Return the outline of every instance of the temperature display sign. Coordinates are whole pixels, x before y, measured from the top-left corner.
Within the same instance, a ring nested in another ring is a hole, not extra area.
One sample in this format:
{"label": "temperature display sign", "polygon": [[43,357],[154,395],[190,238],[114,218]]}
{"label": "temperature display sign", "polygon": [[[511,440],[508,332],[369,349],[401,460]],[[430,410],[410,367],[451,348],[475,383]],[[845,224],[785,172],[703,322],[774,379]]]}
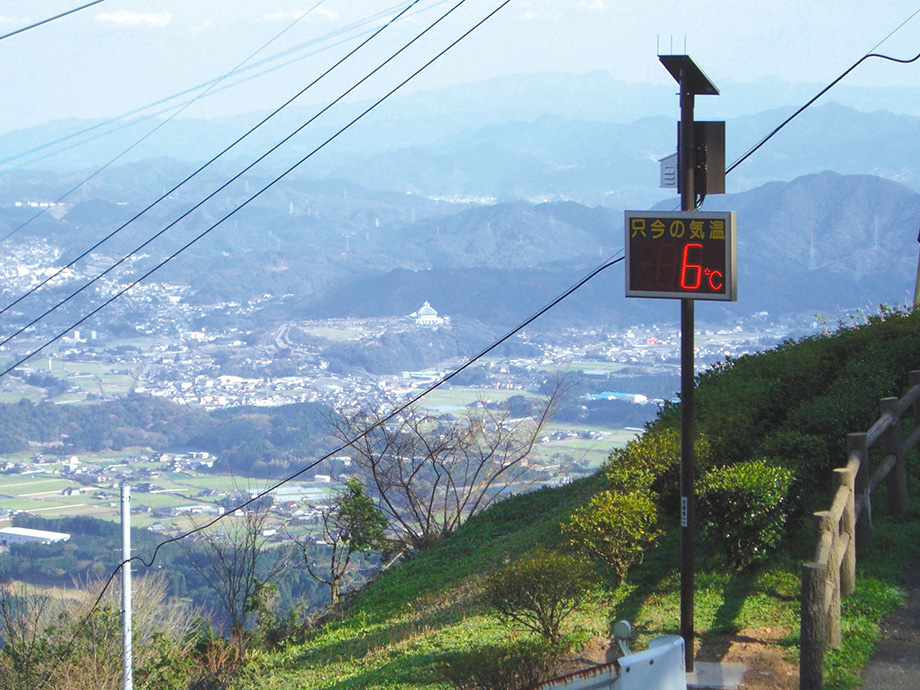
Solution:
{"label": "temperature display sign", "polygon": [[626,250],[626,296],[732,301],[736,300],[736,277],[735,212],[625,212]]}

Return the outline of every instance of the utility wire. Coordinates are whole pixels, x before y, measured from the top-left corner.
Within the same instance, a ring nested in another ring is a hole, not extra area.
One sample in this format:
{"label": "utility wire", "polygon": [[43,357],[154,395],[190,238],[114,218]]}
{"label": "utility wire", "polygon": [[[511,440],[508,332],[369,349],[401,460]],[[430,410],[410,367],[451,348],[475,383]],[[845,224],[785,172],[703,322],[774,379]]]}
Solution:
{"label": "utility wire", "polygon": [[[216,222],[200,233],[131,283],[117,292],[70,326],[46,341],[39,347],[30,352],[0,373],[1,378],[48,347],[74,328],[79,326],[196,243],[283,179],[376,108],[482,25],[512,1],[505,0],[500,5],[438,53],[405,79],[306,155]],[[165,228],[140,247],[62,301],[57,306],[73,298],[91,284],[135,253],[166,230]],[[466,1],[461,0],[455,6],[406,45],[389,58],[387,63]],[[362,79],[361,83],[384,65],[381,65]],[[327,106],[307,123],[312,121],[331,106]],[[355,86],[335,100],[341,100]],[[272,151],[293,135],[292,134],[272,149]],[[186,213],[170,225],[185,217]],[[17,332],[22,332],[27,326]]]}
{"label": "utility wire", "polygon": [[[129,121],[119,126],[108,130],[104,128],[197,91],[204,87],[215,84],[218,79],[212,79],[112,118],[10,156],[0,160],[0,165],[4,165],[97,130],[104,129],[93,136],[24,163],[30,165],[135,125],[146,120],[171,111],[176,106],[172,105]],[[319,38],[308,41],[256,62],[238,71],[242,74],[278,60],[290,54],[321,43],[331,38],[362,27],[390,14],[405,4],[399,3],[361,20],[331,32]],[[214,95],[293,64],[372,32],[372,28],[318,49],[212,90],[209,95]],[[434,4],[418,11],[420,13],[428,11],[442,4],[446,4],[450,0],[439,0]]]}
{"label": "utility wire", "polygon": [[[284,144],[353,91],[435,27],[467,1],[460,0],[454,6],[351,87],[262,155],[154,235],[72,293],[21,328],[0,342],[2,346],[72,299],[140,251],[182,220],[188,216]],[[314,155],[416,76],[510,1],[506,0],[500,7],[442,51],[409,77],[296,163],[222,218],[151,269],[80,319],[77,323],[45,342],[42,346],[0,373],[2,377],[44,349],[119,297],[191,246],[250,203]]]}
{"label": "utility wire", "polygon": [[[71,267],[143,215],[229,151],[293,102],[399,19],[421,0],[414,0],[408,6],[293,96],[228,146],[146,207],[72,260],[2,309],[0,314],[4,313]],[[75,297],[143,249],[196,210],[292,138],[370,77],[453,11],[452,9],[421,34],[330,104],[279,142],[266,152],[181,215],[109,267],[27,324],[0,342],[2,346]]]}
{"label": "utility wire", "polygon": [[[247,63],[286,33],[322,4],[326,0],[319,0],[315,4],[237,65],[209,85],[193,98],[182,105],[165,119],[90,175],[55,199],[52,205],[61,202],[112,165],[155,133],[199,100],[207,95],[226,79],[238,71]],[[0,244],[48,211],[50,206],[44,208],[0,238]]]}
{"label": "utility wire", "polygon": [[[317,459],[282,479],[278,480],[267,488],[231,509],[203,524],[192,529],[181,535],[165,540],[156,546],[149,563],[139,556],[131,557],[148,568],[152,567],[161,548],[169,544],[182,540],[209,528],[224,518],[245,508],[285,485],[326,460],[344,451],[416,404],[431,393],[463,372],[468,368],[499,347],[577,291],[605,270],[623,261],[626,256],[621,256],[606,261],[499,338],[456,368],[365,429],[354,437],[347,440]],[[119,568],[129,562],[124,560]],[[619,254],[622,249],[613,254]]]}
{"label": "utility wire", "polygon": [[106,0],[96,0],[83,5],[29,25],[0,36],[0,41],[59,19],[104,2]]}
{"label": "utility wire", "polygon": [[[326,460],[339,454],[410,408],[435,390],[455,377],[513,337],[577,291],[606,269],[623,261],[625,256],[608,260],[594,269],[573,285],[484,349],[404,403],[351,438],[345,441],[322,456],[216,517],[182,534],[165,540],[156,546],[148,562],[140,554],[123,561],[113,570],[88,613],[84,618],[67,647],[71,647],[121,569],[133,561],[137,561],[149,569],[154,565],[161,549],[166,546],[186,539],[211,527],[221,520],[246,508],[307,472]],[[621,253],[622,249],[614,254]]]}
{"label": "utility wire", "polygon": [[901,59],[877,53],[868,53],[857,61],[791,115],[727,168],[725,174],[729,174],[758,150],[788,124],[865,61],[871,58],[877,58],[903,64],[910,64],[920,59],[920,54],[910,59]]}
{"label": "utility wire", "polygon": [[[312,151],[239,206],[116,295],[79,321],[72,328],[89,318],[119,296],[167,263],[258,197],[359,121],[493,17],[512,0],[506,0],[502,3],[370,106]],[[591,273],[548,305],[537,312],[519,327],[483,351],[478,357],[482,357],[571,294],[603,270],[623,260],[623,257],[606,263]],[[84,616],[67,645],[61,659],[69,655],[78,637],[101,601],[109,586],[123,566],[133,560],[139,560],[146,565],[141,557],[133,557],[118,565],[106,582],[92,606],[88,614]],[[256,496],[213,520],[181,536],[185,538],[206,528],[225,516],[237,512],[250,504]],[[415,397],[419,399],[455,376],[472,364],[471,360]],[[320,459],[303,468],[274,486],[260,493],[259,497],[291,481],[319,463]],[[163,542],[155,548],[150,564],[154,562],[161,546],[177,541],[180,536]],[[68,329],[18,363],[27,360],[58,339],[70,329]],[[38,689],[44,688],[53,674],[47,674]],[[363,436],[377,427],[373,425],[363,432]],[[18,364],[0,373],[1,378]],[[326,458],[340,451],[332,451]],[[408,403],[394,413],[404,409]]]}
{"label": "utility wire", "polygon": [[920,13],[920,9],[918,9],[888,34],[866,53],[872,53],[876,50],[909,22]]}
{"label": "utility wire", "polygon": [[[14,161],[58,144],[67,142],[89,132],[120,122],[117,126],[97,132],[90,136],[26,161],[22,166],[30,166],[127,129],[134,127],[148,120],[173,111],[178,106],[170,105],[137,118],[126,120],[130,115],[172,100],[179,96],[172,96],[121,116],[97,124],[26,151],[14,155],[4,160],[0,161],[0,165]],[[211,90],[207,95],[211,96],[264,76],[274,71],[311,57],[369,34],[373,30],[369,30],[354,36],[350,36],[276,66]],[[195,99],[180,102],[179,107],[192,103]],[[204,85],[200,85],[179,94],[184,95]],[[214,79],[204,84],[215,84]],[[441,5],[449,0],[441,0]]]}

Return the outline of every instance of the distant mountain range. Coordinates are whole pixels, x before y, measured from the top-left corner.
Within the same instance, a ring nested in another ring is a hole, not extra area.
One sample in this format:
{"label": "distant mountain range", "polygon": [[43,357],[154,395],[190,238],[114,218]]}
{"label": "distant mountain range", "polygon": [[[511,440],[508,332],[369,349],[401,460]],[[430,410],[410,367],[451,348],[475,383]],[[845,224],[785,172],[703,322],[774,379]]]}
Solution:
{"label": "distant mountain range", "polygon": [[[486,196],[504,200],[571,200],[618,209],[647,206],[667,196],[658,189],[658,159],[675,151],[678,102],[669,86],[617,82],[603,71],[582,75],[546,74],[503,78],[395,97],[310,158],[303,171],[316,178],[343,179],[377,189],[437,197]],[[917,163],[920,143],[920,89],[849,88],[844,81],[794,121],[729,178],[729,190],[744,191],[773,180],[786,180],[824,170],[886,177],[920,191]],[[176,118],[139,144],[138,140],[163,120],[137,117],[115,122],[68,120],[0,135],[0,172],[24,165],[61,172],[93,170],[129,148],[117,164],[154,158],[193,162],[208,160],[262,119],[262,113],[208,120]],[[721,97],[698,98],[697,119],[727,119],[728,161],[734,161],[818,91],[818,87],[773,81],[756,84],[723,84]],[[284,111],[228,153],[218,168],[220,174],[235,172],[313,116],[322,106],[298,104]],[[258,166],[263,175],[280,170],[316,148],[368,105],[350,102],[330,111]]]}
{"label": "distant mountain range", "polygon": [[[276,188],[269,197],[258,200],[155,275],[154,280],[191,285],[193,301],[208,303],[229,300],[242,302],[269,294],[295,296],[273,310],[273,318],[292,316],[307,318],[394,316],[410,314],[428,299],[441,313],[503,327],[519,322],[618,251],[624,243],[621,212],[570,202],[531,203],[520,201],[488,205],[450,204],[412,195],[379,192],[341,181],[316,181],[303,177]],[[738,214],[739,299],[735,304],[712,303],[699,309],[704,318],[717,323],[760,311],[837,314],[839,310],[902,303],[912,297],[917,262],[920,195],[900,184],[871,175],[849,176],[826,172],[706,200],[705,210],[735,210]],[[622,266],[612,266],[560,306],[540,323],[628,324],[643,321],[677,320],[677,306],[668,300],[625,299]],[[135,212],[134,206],[94,199],[79,202],[58,220],[48,214],[7,240],[14,243],[40,233],[70,256]],[[191,216],[189,227],[179,226],[165,248],[152,244],[124,275],[135,275],[160,259],[164,252],[212,223],[243,197],[238,189],[235,196]],[[96,271],[158,225],[149,219],[105,252],[92,254],[89,261]],[[122,169],[122,194],[130,194],[130,170],[147,185],[152,175],[174,171],[164,164],[157,169],[141,166]],[[0,232],[5,234],[22,216],[22,208],[0,208]],[[164,224],[171,214],[158,210],[155,219]],[[15,187],[12,177],[7,175],[7,191]],[[143,198],[144,188],[138,185],[135,198]],[[673,210],[674,201],[661,206]]]}
{"label": "distant mountain range", "polygon": [[[127,281],[214,224],[221,224],[152,279],[190,285],[195,302],[244,301],[267,294],[295,296],[264,316],[279,319],[289,312],[302,317],[405,315],[428,299],[442,313],[504,327],[531,313],[623,247],[622,209],[676,208],[675,191],[658,189],[658,159],[675,150],[676,102],[670,89],[611,84],[602,74],[569,79],[545,74],[520,82],[505,80],[402,98],[230,217],[226,215],[271,180],[275,172],[308,151],[334,127],[331,122],[302,141],[295,138],[283,150],[236,181],[134,257],[118,276]],[[858,110],[831,103],[810,108],[728,177],[729,195],[708,198],[705,208],[739,212],[739,302],[707,305],[700,311],[719,321],[762,310],[827,312],[904,301],[912,293],[916,272],[916,231],[920,217],[920,116]],[[65,261],[130,219],[196,169],[199,161],[239,134],[246,117],[206,122],[179,119],[163,129],[157,157],[125,162],[150,153],[140,147],[81,186],[98,154],[79,147],[35,164],[54,167],[0,172],[0,237],[18,228],[37,212],[33,204],[51,203],[73,188],[63,205],[32,220],[6,241],[14,244],[36,236],[49,239]],[[265,136],[215,164],[87,258],[83,271],[100,270],[166,225],[238,171],[243,158],[265,145]],[[668,301],[624,299],[622,266],[613,266],[557,308],[543,323],[596,321],[601,324],[677,318]],[[792,109],[738,115],[727,122],[729,162],[773,129]],[[88,123],[60,123],[0,137],[0,149],[13,153]],[[624,121],[636,102],[661,111],[666,98],[673,115]],[[300,109],[269,125],[275,137],[307,111]],[[852,90],[847,93],[881,98],[885,91]],[[549,86],[560,96],[546,103]]]}

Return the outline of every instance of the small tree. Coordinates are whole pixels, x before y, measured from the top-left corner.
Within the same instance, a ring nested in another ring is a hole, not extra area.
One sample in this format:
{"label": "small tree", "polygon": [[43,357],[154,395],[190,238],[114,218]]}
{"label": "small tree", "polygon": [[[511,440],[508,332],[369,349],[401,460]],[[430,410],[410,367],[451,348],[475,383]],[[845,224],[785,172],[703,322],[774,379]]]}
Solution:
{"label": "small tree", "polygon": [[444,655],[439,665],[440,674],[458,690],[516,690],[545,682],[553,676],[559,657],[567,650],[538,638],[529,637],[498,645],[479,645]]}
{"label": "small tree", "polygon": [[323,541],[330,550],[328,563],[322,568],[313,561],[312,547],[302,539],[294,539],[301,550],[306,568],[312,577],[330,588],[330,599],[333,606],[338,603],[343,582],[349,572],[353,555],[357,553],[366,555],[386,549],[387,543],[385,533],[387,526],[387,520],[367,494],[363,485],[355,476],[345,482],[344,490],[337,494],[328,508],[322,510],[320,517]]}
{"label": "small tree", "polygon": [[656,541],[660,533],[656,528],[657,516],[655,505],[647,492],[638,490],[625,493],[607,490],[593,497],[588,504],[574,511],[568,522],[562,526],[563,533],[568,536],[573,547],[578,551],[611,567],[616,575],[617,584],[621,583],[631,565],[642,558],[644,551]]}
{"label": "small tree", "polygon": [[586,594],[593,576],[590,564],[578,557],[561,554],[541,548],[529,556],[519,560],[492,574],[486,582],[484,600],[501,615],[544,637],[552,644],[558,643],[561,637],[561,627],[564,620],[579,606]]}
{"label": "small tree", "polygon": [[794,480],[792,471],[762,459],[737,464],[711,471],[700,482],[701,505],[706,533],[721,543],[729,560],[735,566],[741,568],[768,557],[784,539],[789,518],[788,507],[789,492]]}

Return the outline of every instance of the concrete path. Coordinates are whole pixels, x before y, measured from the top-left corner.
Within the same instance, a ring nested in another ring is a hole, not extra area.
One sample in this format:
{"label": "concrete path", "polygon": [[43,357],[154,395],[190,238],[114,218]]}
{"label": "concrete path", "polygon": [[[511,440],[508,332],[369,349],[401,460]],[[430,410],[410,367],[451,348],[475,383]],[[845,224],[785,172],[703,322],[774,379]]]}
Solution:
{"label": "concrete path", "polygon": [[884,639],[880,642],[861,675],[861,690],[917,690],[920,686],[920,556],[915,556],[909,567],[907,580],[905,605],[882,623],[881,628]]}
{"label": "concrete path", "polygon": [[737,690],[747,667],[741,664],[703,662],[694,661],[694,672],[687,674],[687,688],[692,689],[696,688],[708,690]]}

